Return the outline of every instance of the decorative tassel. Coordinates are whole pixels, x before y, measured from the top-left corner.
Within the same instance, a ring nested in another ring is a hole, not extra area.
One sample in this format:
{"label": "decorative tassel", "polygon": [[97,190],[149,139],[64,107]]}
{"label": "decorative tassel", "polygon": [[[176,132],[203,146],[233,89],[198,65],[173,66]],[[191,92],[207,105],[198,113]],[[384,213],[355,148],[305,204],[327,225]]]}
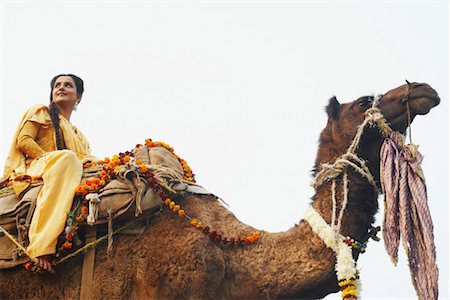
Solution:
{"label": "decorative tassel", "polygon": [[89,202],[89,214],[87,217],[87,223],[92,226],[94,225],[98,217],[98,214],[99,208],[98,208],[100,201],[99,195],[96,193],[90,193],[85,197]]}

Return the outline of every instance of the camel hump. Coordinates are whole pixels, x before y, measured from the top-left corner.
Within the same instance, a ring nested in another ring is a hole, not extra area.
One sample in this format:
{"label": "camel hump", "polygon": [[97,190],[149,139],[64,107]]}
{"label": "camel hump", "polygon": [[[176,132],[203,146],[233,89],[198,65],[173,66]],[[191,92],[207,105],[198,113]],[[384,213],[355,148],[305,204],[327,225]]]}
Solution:
{"label": "camel hump", "polygon": [[183,170],[181,165],[179,161],[172,152],[165,148],[160,146],[157,146],[149,148],[144,144],[134,150],[134,156],[136,160],[148,165],[152,164],[153,165],[158,165],[170,168],[182,174],[183,174]]}
{"label": "camel hump", "polygon": [[181,165],[177,158],[168,150],[163,147],[153,147],[149,149],[150,164],[156,165],[160,165],[171,168],[177,171],[181,174],[183,174],[183,170]]}

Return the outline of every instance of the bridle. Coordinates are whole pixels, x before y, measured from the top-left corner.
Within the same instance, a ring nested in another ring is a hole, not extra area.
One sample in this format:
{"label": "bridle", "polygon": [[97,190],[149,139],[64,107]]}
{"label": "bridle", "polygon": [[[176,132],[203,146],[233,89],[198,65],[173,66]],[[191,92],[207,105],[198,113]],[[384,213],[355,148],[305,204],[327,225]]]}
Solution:
{"label": "bridle", "polygon": [[[342,295],[344,297],[348,296],[347,290],[351,290],[355,297],[359,299],[357,286],[359,281],[359,277],[356,262],[353,257],[354,240],[349,237],[345,237],[340,234],[340,227],[344,212],[348,203],[348,175],[350,167],[367,180],[373,187],[378,195],[379,190],[369,169],[366,165],[364,160],[358,157],[356,153],[366,126],[377,126],[384,137],[389,137],[392,131],[385,118],[378,107],[379,100],[383,97],[379,95],[373,98],[372,107],[365,111],[365,119],[358,127],[356,134],[351,144],[345,153],[339,157],[333,164],[323,164],[313,180],[312,185],[316,191],[326,182],[331,182],[332,205],[333,204],[331,225],[324,220],[320,213],[315,210],[311,205],[308,210],[305,219],[311,227],[312,231],[319,236],[326,246],[334,251],[336,255],[336,264],[335,268],[339,286],[341,287]],[[338,214],[336,196],[337,186],[336,182],[341,175],[343,183],[343,201]],[[376,235],[376,230],[370,235]],[[362,243],[364,249],[366,243]],[[350,245],[347,240],[352,241]]]}
{"label": "bridle", "polygon": [[[340,228],[344,212],[348,203],[348,173],[351,168],[365,178],[374,188],[377,194],[381,192],[376,185],[372,175],[364,160],[357,156],[357,150],[366,126],[376,126],[384,138],[389,138],[393,131],[386,119],[379,109],[378,104],[383,95],[379,95],[373,98],[373,102],[371,107],[365,111],[365,119],[358,127],[355,137],[346,152],[337,158],[333,164],[322,164],[321,169],[316,175],[313,180],[312,185],[316,191],[322,185],[326,182],[331,182],[332,205],[333,203],[331,225],[326,222],[320,214],[311,206],[308,211],[305,219],[311,227],[314,233],[318,235],[326,245],[336,253],[336,266],[335,266],[338,283],[341,288],[343,299],[350,294],[345,291],[350,287],[356,294],[355,297],[359,299],[357,284],[359,277],[356,262],[353,257],[352,250],[354,242],[351,238],[352,244],[347,245],[346,243],[349,237],[345,238],[340,233]],[[339,214],[337,214],[336,202],[336,182],[341,175],[343,183],[343,199]],[[412,84],[406,81],[408,85],[406,95],[400,100],[406,104],[408,117],[409,136],[411,140],[411,118],[409,104],[410,97],[409,95]],[[379,240],[376,236],[377,230],[373,228],[368,238],[372,237],[375,240]]]}
{"label": "bridle", "polygon": [[[326,182],[331,181],[332,185],[333,218],[332,223],[332,227],[338,233],[340,229],[341,220],[348,201],[348,170],[351,168],[358,173],[369,182],[377,193],[382,193],[376,184],[374,178],[369,169],[366,165],[364,160],[357,155],[357,150],[361,141],[361,137],[364,132],[366,126],[376,126],[384,138],[389,138],[393,131],[386,119],[379,109],[379,103],[384,95],[379,95],[373,98],[372,106],[364,112],[365,118],[363,122],[359,125],[355,136],[352,142],[346,152],[337,158],[333,164],[326,163],[321,165],[321,169],[316,175],[311,184],[316,191],[322,185]],[[344,192],[344,201],[337,220],[336,219],[336,179],[342,175],[343,176]],[[413,84],[406,80],[407,88],[405,95],[400,101],[405,104],[407,109],[410,144],[412,144],[411,137],[411,115],[409,106],[410,96],[410,91]]]}

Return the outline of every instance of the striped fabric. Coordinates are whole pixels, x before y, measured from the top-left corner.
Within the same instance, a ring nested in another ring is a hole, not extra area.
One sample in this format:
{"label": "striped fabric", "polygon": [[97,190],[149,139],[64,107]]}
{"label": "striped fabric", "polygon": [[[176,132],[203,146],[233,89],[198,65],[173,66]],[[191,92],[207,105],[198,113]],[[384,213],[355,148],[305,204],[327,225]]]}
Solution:
{"label": "striped fabric", "polygon": [[438,269],[436,263],[436,255],[433,231],[433,225],[428,205],[425,182],[420,164],[423,158],[414,145],[404,145],[404,138],[399,132],[393,132],[389,139],[385,140],[381,150],[381,180],[385,198],[385,215],[383,227],[383,236],[387,252],[395,263],[397,262],[400,236],[407,255],[413,284],[420,299],[438,299]]}

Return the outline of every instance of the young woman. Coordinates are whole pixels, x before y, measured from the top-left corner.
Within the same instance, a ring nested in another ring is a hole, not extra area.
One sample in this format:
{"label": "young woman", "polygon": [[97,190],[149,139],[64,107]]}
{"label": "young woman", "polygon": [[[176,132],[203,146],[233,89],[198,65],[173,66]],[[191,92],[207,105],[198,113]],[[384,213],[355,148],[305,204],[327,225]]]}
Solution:
{"label": "young woman", "polygon": [[64,229],[67,216],[72,204],[76,188],[80,183],[82,175],[82,161],[91,160],[89,144],[81,132],[69,122],[72,113],[80,102],[84,89],[83,79],[71,74],[62,74],[54,77],[51,82],[50,106],[37,105],[29,109],[23,117],[18,127],[6,162],[3,180],[8,179],[13,180],[13,189],[19,197],[32,180],[41,179],[44,184],[38,196],[35,211],[29,228],[29,243],[27,251],[32,258],[36,258],[37,264],[45,270],[52,271],[52,258],[56,250],[57,239]]}

